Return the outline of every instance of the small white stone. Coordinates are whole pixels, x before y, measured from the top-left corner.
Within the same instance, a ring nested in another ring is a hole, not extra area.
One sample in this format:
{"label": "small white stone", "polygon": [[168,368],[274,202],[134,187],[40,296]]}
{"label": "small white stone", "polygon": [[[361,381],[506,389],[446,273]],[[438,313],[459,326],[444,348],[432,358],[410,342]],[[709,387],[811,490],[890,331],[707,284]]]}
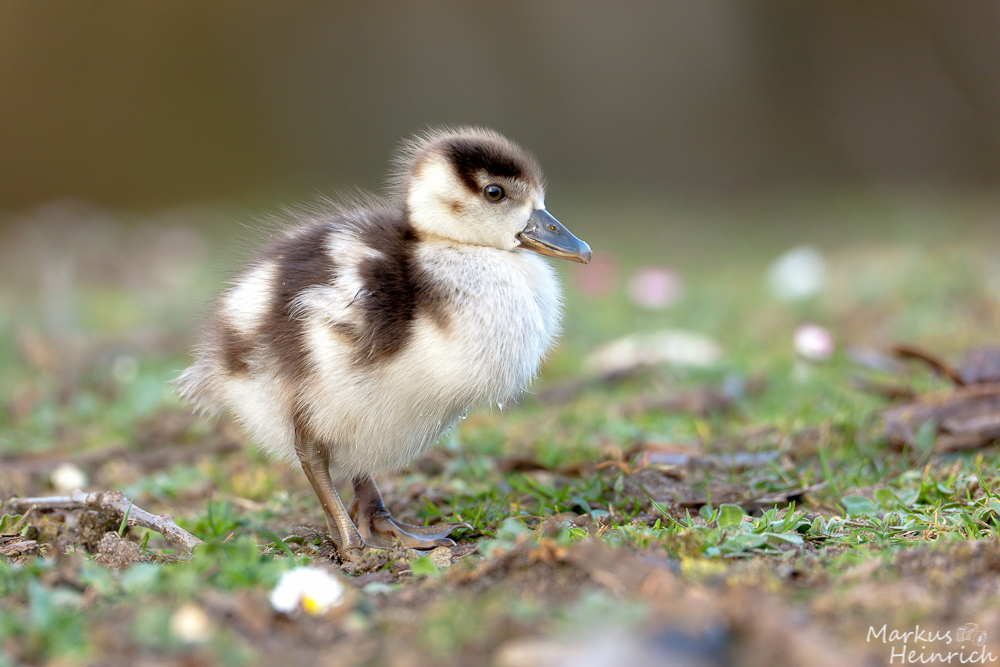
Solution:
{"label": "small white stone", "polygon": [[779,257],[772,265],[768,274],[768,281],[773,297],[783,301],[795,301],[804,299],[817,295],[826,285],[826,263],[818,250],[810,246],[799,246]]}
{"label": "small white stone", "polygon": [[283,574],[278,583],[268,596],[273,609],[286,614],[290,614],[301,608],[311,615],[319,616],[324,614],[333,607],[344,604],[345,590],[343,583],[324,569],[313,567],[298,567]]}
{"label": "small white stone", "polygon": [[634,334],[617,339],[602,346],[589,355],[586,362],[589,369],[601,375],[609,375],[628,372],[637,368],[659,364],[664,364],[682,367],[709,367],[718,363],[722,354],[721,348],[712,339],[697,333],[680,330],[662,330],[643,334]]}
{"label": "small white stone", "polygon": [[169,626],[172,634],[181,641],[187,643],[201,643],[210,639],[214,631],[214,624],[207,614],[197,605],[189,602],[178,608],[171,617]]}
{"label": "small white stone", "polygon": [[812,361],[825,361],[831,357],[835,349],[835,345],[832,334],[824,328],[814,324],[803,324],[796,329],[794,335],[794,347],[796,352],[805,359]]}
{"label": "small white stone", "polygon": [[87,475],[77,466],[69,462],[64,462],[56,467],[52,472],[50,476],[50,480],[54,488],[58,491],[67,493],[72,491],[84,489],[88,483]]}

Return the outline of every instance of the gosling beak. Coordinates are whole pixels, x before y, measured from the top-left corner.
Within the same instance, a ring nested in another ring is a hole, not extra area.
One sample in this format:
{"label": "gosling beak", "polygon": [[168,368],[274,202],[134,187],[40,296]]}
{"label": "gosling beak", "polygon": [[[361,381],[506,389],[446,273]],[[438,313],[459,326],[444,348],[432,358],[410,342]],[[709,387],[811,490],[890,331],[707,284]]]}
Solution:
{"label": "gosling beak", "polygon": [[589,245],[576,237],[544,209],[535,209],[532,213],[524,230],[517,234],[517,238],[523,247],[548,256],[567,259],[585,264],[590,262],[592,255]]}

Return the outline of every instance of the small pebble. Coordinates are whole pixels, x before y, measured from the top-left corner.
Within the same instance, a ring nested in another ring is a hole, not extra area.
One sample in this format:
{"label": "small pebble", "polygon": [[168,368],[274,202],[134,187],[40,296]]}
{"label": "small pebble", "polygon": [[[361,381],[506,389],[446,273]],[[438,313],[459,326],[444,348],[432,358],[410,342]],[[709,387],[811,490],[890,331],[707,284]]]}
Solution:
{"label": "small pebble", "polygon": [[211,619],[198,605],[189,602],[178,608],[171,617],[169,626],[171,632],[176,638],[185,643],[202,643],[210,639],[214,631],[214,625]]}
{"label": "small pebble", "polygon": [[773,296],[782,301],[799,301],[816,295],[824,289],[826,282],[826,263],[819,251],[811,246],[799,246],[782,255],[772,264],[768,274],[768,282]]}
{"label": "small pebble", "polygon": [[79,467],[72,463],[68,462],[64,462],[55,468],[50,475],[50,480],[54,488],[59,492],[68,493],[76,490],[85,488],[88,484],[88,479],[85,473]]}

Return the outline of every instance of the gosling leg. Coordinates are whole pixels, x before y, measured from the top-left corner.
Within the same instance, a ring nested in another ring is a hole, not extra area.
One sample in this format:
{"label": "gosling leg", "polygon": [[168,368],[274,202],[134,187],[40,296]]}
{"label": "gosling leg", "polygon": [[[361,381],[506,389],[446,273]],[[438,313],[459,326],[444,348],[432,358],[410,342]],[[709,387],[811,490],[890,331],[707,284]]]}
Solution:
{"label": "gosling leg", "polygon": [[324,510],[331,539],[333,540],[341,557],[352,562],[359,559],[367,546],[365,541],[349,515],[338,494],[332,480],[329,469],[329,452],[326,447],[311,440],[296,440],[296,451],[303,470],[314,490]]}

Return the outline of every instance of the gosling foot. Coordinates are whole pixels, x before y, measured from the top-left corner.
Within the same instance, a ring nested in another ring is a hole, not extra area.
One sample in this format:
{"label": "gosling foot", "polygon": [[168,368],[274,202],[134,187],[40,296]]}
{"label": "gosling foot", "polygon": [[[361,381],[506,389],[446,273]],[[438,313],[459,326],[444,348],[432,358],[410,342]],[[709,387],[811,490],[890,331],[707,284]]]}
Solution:
{"label": "gosling foot", "polygon": [[356,479],[354,483],[355,497],[349,510],[349,514],[365,543],[372,546],[387,547],[398,541],[408,548],[427,549],[443,546],[455,546],[456,542],[448,537],[453,531],[460,528],[471,529],[469,523],[446,523],[429,526],[420,526],[404,523],[395,519],[385,506],[374,480],[370,476]]}

